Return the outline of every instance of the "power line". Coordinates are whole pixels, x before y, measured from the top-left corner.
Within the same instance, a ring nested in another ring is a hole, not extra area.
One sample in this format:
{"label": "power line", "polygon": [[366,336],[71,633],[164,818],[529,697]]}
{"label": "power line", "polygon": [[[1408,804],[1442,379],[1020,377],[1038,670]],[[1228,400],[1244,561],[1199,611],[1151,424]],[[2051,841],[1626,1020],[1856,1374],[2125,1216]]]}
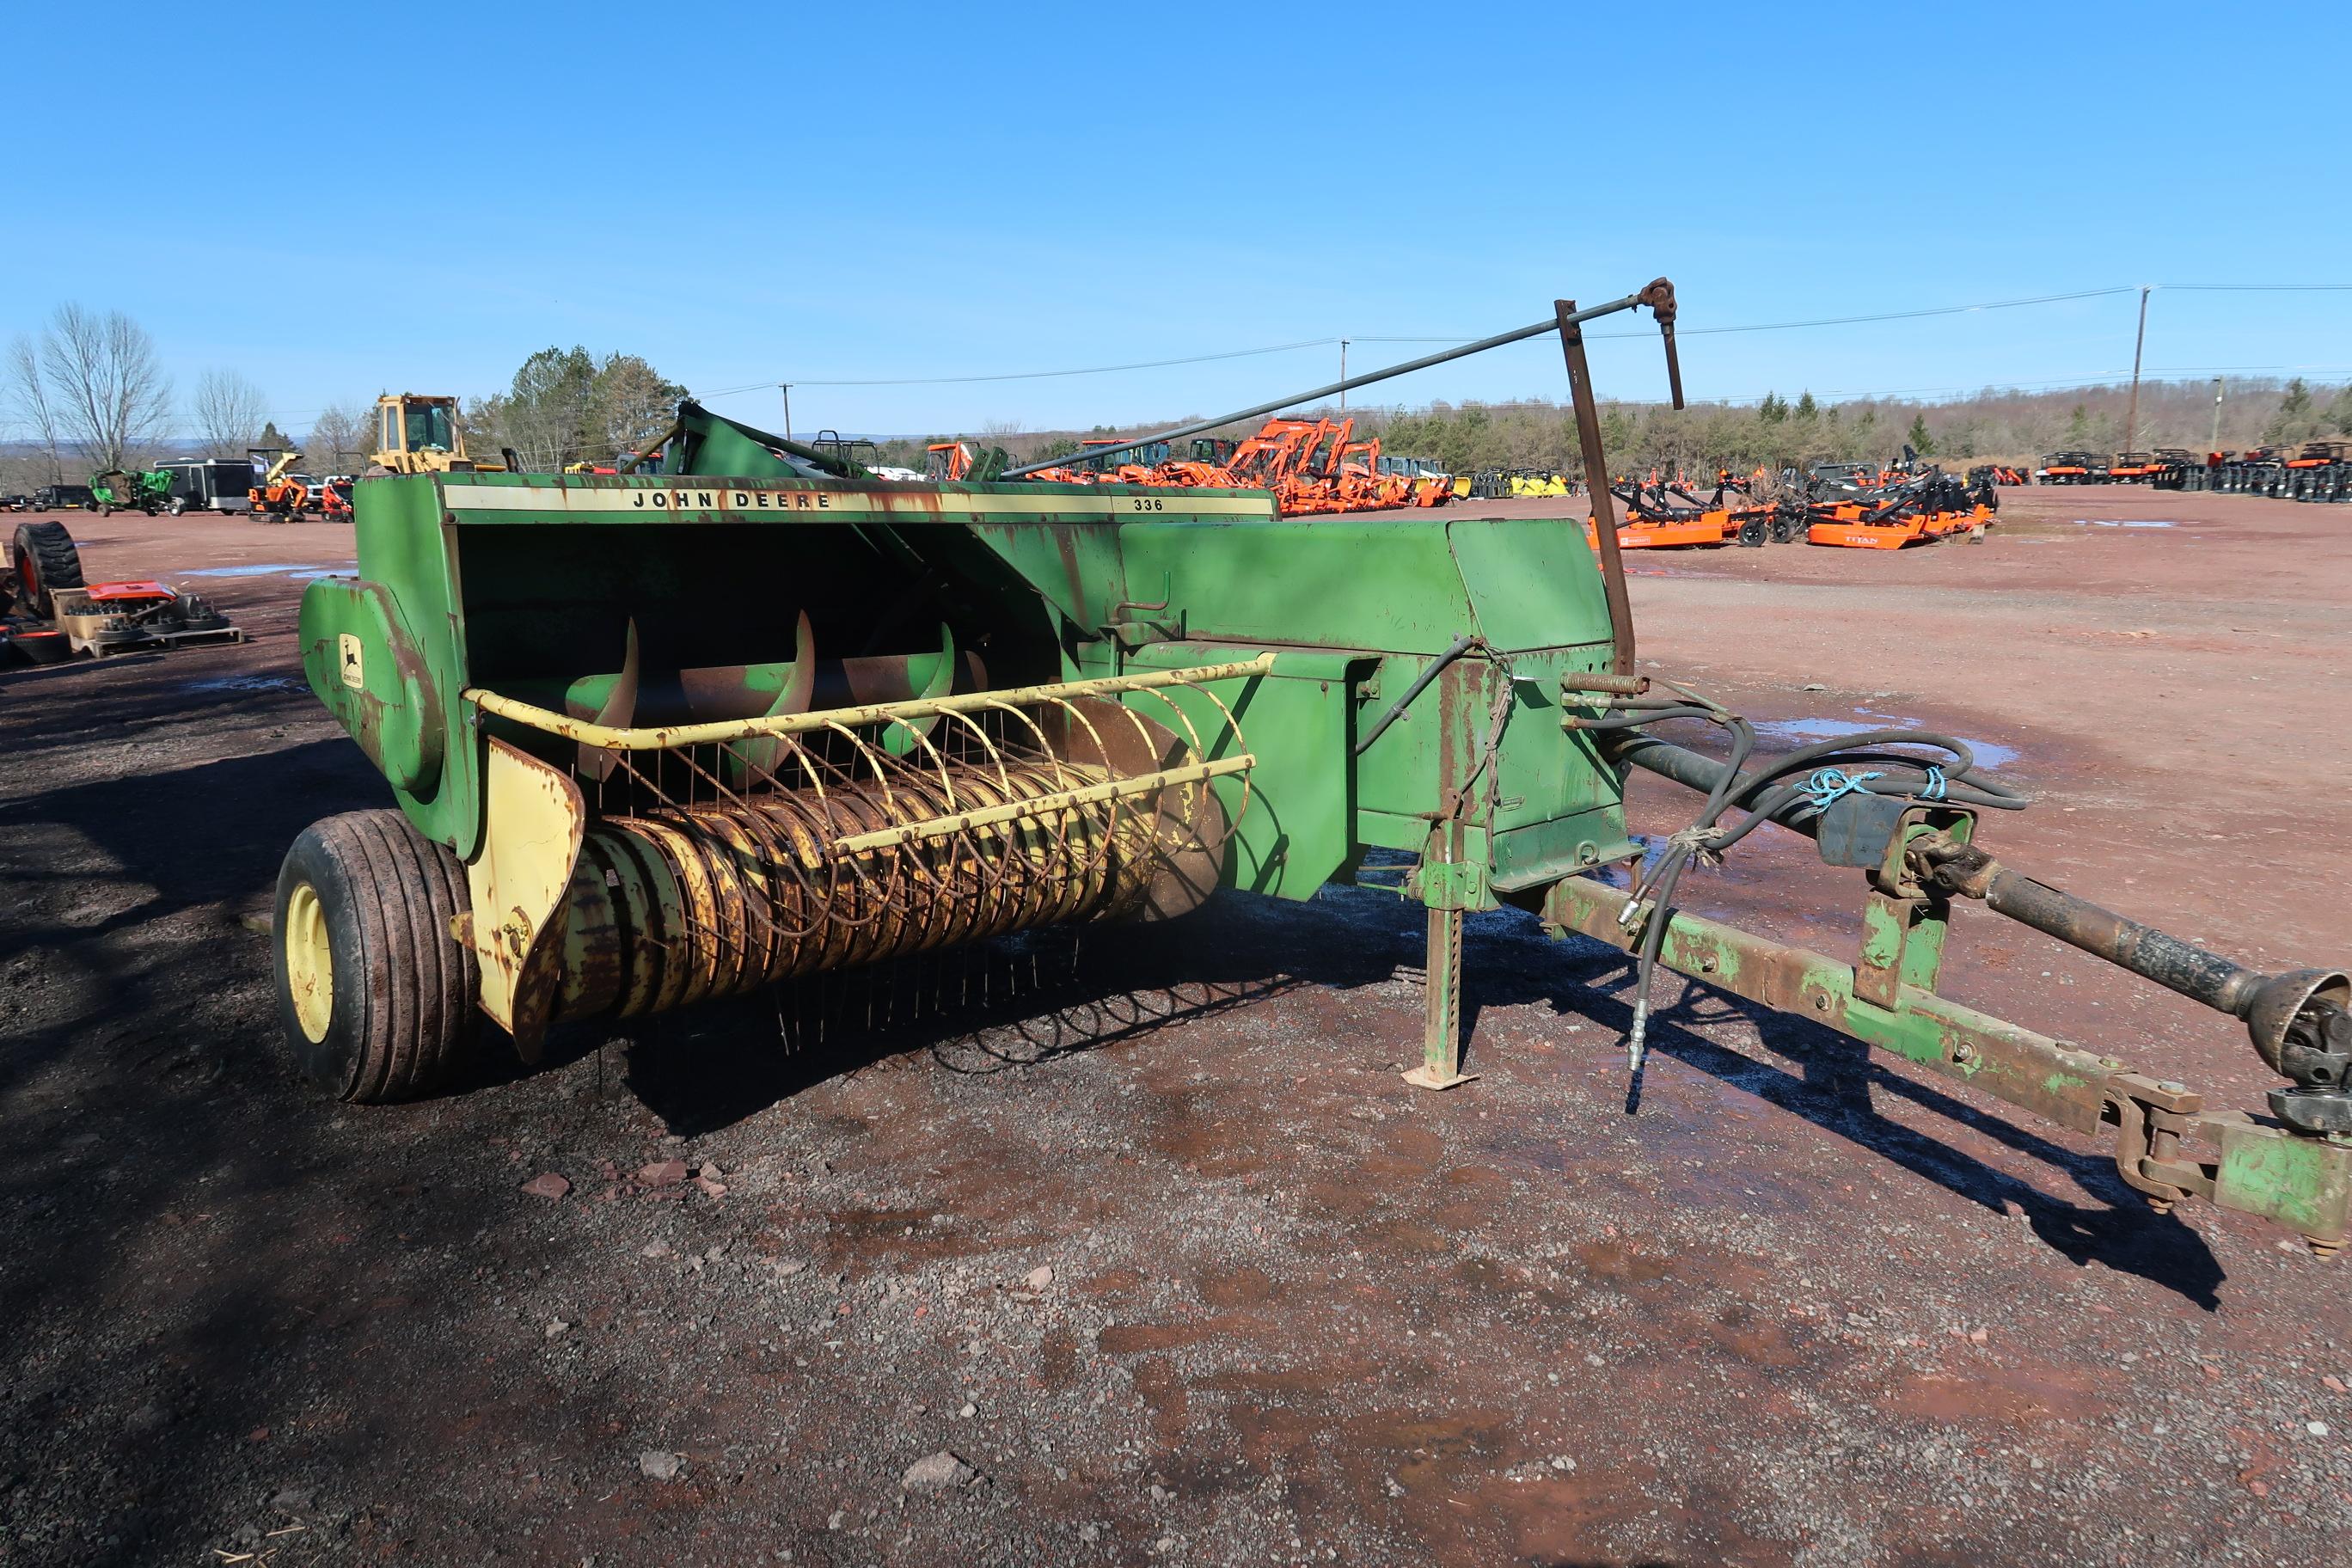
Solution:
{"label": "power line", "polygon": [[[792,384],[815,386],[893,386],[952,384],[1078,376],[1174,366],[1337,345],[1342,339],[1334,336],[1208,354],[1120,364],[1058,370],[944,376],[835,380],[793,379]],[[1677,326],[1677,336],[1783,331],[1925,318],[2040,305],[2133,292],[2139,285],[2123,285],[2019,299],[1840,317],[1707,327]],[[1473,341],[1477,334],[1432,335],[1370,335],[1349,333],[1346,340],[1352,342],[1458,342]],[[768,381],[712,391],[700,395],[712,398],[772,390],[780,381]],[[1590,333],[1592,338],[1647,338],[1654,333],[1635,331]]]}
{"label": "power line", "polygon": [[[1076,368],[953,375],[818,380],[793,378],[794,386],[874,387],[964,384],[1073,377],[1166,368],[1334,346],[1344,341],[1337,335],[1188,356]],[[1677,325],[1677,336],[1718,335],[1799,330],[1921,319],[2037,306],[2132,293],[2141,285],[2119,285],[2000,300],[1844,316],[1716,326]],[[2352,283],[2147,285],[2169,291],[2285,292],[2352,292]],[[1427,335],[1374,335],[1349,333],[1349,342],[1452,343],[1471,341],[1476,334]],[[2149,374],[2250,374],[2293,370],[2334,374],[2315,366],[2220,367]],[[702,392],[697,395],[711,399],[772,391],[782,383],[782,378]],[[1822,395],[1851,396],[1913,395],[1966,388],[1937,388],[1874,392],[1829,392]],[[1650,331],[1589,332],[1591,338],[1631,339],[1654,337]],[[2048,386],[2084,384],[2084,377],[2034,384]],[[322,411],[291,411],[292,419]]]}
{"label": "power line", "polygon": [[[2129,370],[2087,373],[2043,381],[1977,383],[1957,385],[1885,389],[1821,389],[1814,394],[1817,398],[1862,399],[1933,396],[1942,395],[1967,396],[1989,392],[1996,395],[2088,387],[2129,380]],[[2216,374],[2294,374],[2317,376],[2352,375],[2352,366],[2295,365],[2257,366],[2149,367],[2144,372],[2144,385],[2158,377],[2186,377]],[[1759,402],[1772,393],[1694,400],[1695,404],[1741,405]]]}
{"label": "power line", "polygon": [[[1924,318],[2038,305],[2134,292],[2139,285],[2111,287],[2012,300],[1861,315],[1763,323],[1691,327],[1676,323],[1677,337],[1803,329]],[[1351,339],[1358,342],[1451,342],[1456,339],[1410,337],[1358,337]],[[1636,331],[1587,333],[1588,338],[1649,338],[1653,333]]]}
{"label": "power line", "polygon": [[2150,286],[2161,291],[2273,291],[2294,292],[2326,291],[2352,291],[2352,284],[2341,283],[2319,284],[2229,284],[2158,285]]}
{"label": "power line", "polygon": [[[944,384],[1066,377],[1166,367],[1275,353],[1338,343],[1339,338],[1328,337],[1255,348],[1123,364],[1056,370],[909,378],[813,380],[795,378],[789,383],[794,386],[893,386]],[[704,393],[704,397],[719,397],[772,390],[783,383],[770,381]]]}

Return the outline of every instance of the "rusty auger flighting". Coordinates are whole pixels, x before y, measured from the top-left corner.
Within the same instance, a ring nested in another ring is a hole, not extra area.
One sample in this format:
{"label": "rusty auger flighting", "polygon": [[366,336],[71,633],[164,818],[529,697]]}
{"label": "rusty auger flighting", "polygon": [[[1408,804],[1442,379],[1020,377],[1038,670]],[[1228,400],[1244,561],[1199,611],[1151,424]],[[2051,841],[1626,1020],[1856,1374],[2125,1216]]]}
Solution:
{"label": "rusty auger flighting", "polygon": [[[455,1081],[485,1014],[530,1058],[566,1020],[638,1015],[1045,924],[1180,915],[1221,886],[1302,900],[1383,848],[1414,858],[1403,889],[1426,910],[1430,982],[1418,1086],[1461,1084],[1460,963],[1465,913],[1508,905],[1724,990],[1797,1014],[2082,1132],[2109,1137],[2122,1177],[2161,1206],[2191,1195],[2273,1219],[2332,1251],[2352,1209],[2352,983],[2333,968],[2264,976],[2070,897],[2000,863],[1977,833],[1983,815],[2023,805],[1958,742],[1893,731],[1751,764],[1754,731],[1715,702],[1638,672],[1612,496],[1596,488],[1591,546],[1581,520],[1425,513],[1283,519],[1265,490],[1034,482],[886,482],[845,455],[782,439],[683,405],[656,471],[599,476],[445,471],[366,479],[357,489],[358,574],[313,584],[299,618],[310,685],[386,775],[400,809],[330,817],[296,840],[278,881],[276,970],[286,1037],[331,1093],[365,1101],[423,1094]],[[1971,900],[2239,1018],[2282,1083],[2263,1113],[2210,1110],[2183,1083],[1951,1002],[1936,992],[1951,905]],[[1758,821],[1784,822],[1865,883],[1865,932],[1856,963],[1770,942],[1675,906],[1681,867],[1730,850]],[[1664,329],[1677,407],[1673,289],[1664,282],[1419,361],[1093,453],[1108,460],[1510,342],[1559,338],[1587,474],[1607,474],[1581,327],[1595,317],[1647,308]],[[1682,783],[1704,802],[1654,865],[1627,826],[1623,788],[1633,767]],[[1703,724],[1728,739],[1720,762],[1652,731]]]}

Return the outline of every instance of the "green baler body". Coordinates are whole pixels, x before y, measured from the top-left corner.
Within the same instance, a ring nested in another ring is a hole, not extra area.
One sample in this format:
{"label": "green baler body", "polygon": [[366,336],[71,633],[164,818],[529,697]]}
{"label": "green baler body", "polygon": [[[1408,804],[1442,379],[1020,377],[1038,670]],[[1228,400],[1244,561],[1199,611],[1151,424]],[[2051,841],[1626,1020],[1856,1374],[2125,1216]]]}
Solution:
{"label": "green baler body", "polygon": [[[1619,774],[1560,724],[1561,676],[1606,667],[1611,635],[1596,563],[1572,521],[1538,519],[1281,520],[1263,492],[1013,484],[934,485],[782,478],[771,473],[723,479],[477,473],[373,478],[356,488],[358,577],[320,579],[304,595],[299,628],[310,685],[387,776],[404,810],[423,832],[469,858],[481,841],[485,745],[490,733],[561,763],[546,737],[478,715],[459,693],[475,687],[542,702],[619,666],[633,624],[653,660],[682,665],[770,665],[793,658],[797,616],[811,615],[818,659],[866,651],[898,619],[909,654],[940,647],[940,626],[984,662],[992,687],[1216,664],[1272,651],[1272,673],[1221,689],[1240,736],[1202,691],[1175,689],[1214,757],[1244,745],[1256,757],[1244,814],[1238,777],[1218,783],[1240,821],[1225,875],[1234,885],[1298,900],[1352,870],[1369,846],[1416,851],[1502,720],[1492,782],[1480,773],[1462,816],[1468,858],[1486,861],[1503,890],[1535,886],[1628,855]],[[1358,757],[1367,727],[1465,632],[1479,635],[1496,658],[1455,660]],[[730,458],[782,466],[755,449]]]}
{"label": "green baler body", "polygon": [[[356,488],[358,575],[311,584],[299,613],[306,671],[314,689],[384,773],[410,821],[481,870],[494,739],[565,771],[581,760],[574,742],[483,710],[467,690],[593,715],[635,647],[639,670],[727,670],[757,698],[783,694],[805,617],[814,661],[905,659],[906,689],[928,693],[950,670],[987,689],[1236,665],[1271,655],[1265,672],[1169,686],[1211,763],[1246,750],[1255,765],[1213,784],[1235,825],[1222,867],[1226,884],[1296,900],[1353,873],[1374,847],[1421,856],[1402,890],[1428,906],[1430,949],[1423,1064],[1407,1078],[1432,1089],[1459,1084],[1462,913],[1506,900],[1538,910],[1547,929],[1624,946],[1658,929],[1662,964],[1767,1006],[1798,1014],[2087,1134],[2124,1126],[2125,1106],[2172,1117],[2161,1142],[2137,1110],[2116,1153],[2126,1179],[2281,1221],[2331,1251],[2352,1233],[2352,1135],[2311,1139],[2232,1113],[2168,1110],[2181,1086],[1937,996],[1948,900],[1885,892],[1907,835],[1953,827],[1940,807],[1911,807],[1873,882],[1858,964],[1776,943],[1679,910],[1651,913],[1663,928],[1626,926],[1623,891],[1579,874],[1641,853],[1625,833],[1622,774],[1564,710],[1595,710],[1576,676],[1609,667],[1612,639],[1599,569],[1572,519],[1281,520],[1265,492],[1024,484],[909,484],[814,478],[720,423],[698,450],[747,470],[737,476],[544,476],[480,472],[369,479]],[[1130,690],[1119,700],[1164,720],[1155,696]],[[1476,656],[1447,659],[1469,636]]]}

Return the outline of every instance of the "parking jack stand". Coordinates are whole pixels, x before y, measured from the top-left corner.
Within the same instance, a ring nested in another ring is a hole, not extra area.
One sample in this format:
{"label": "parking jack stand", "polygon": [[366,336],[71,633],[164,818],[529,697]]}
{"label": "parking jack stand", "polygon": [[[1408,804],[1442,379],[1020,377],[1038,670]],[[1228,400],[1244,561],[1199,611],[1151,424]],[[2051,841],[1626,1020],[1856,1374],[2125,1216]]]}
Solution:
{"label": "parking jack stand", "polygon": [[1477,1076],[1461,1074],[1461,979],[1465,911],[1458,908],[1432,908],[1428,910],[1424,1039],[1423,1064],[1402,1075],[1408,1082],[1423,1089],[1442,1090],[1467,1081]]}

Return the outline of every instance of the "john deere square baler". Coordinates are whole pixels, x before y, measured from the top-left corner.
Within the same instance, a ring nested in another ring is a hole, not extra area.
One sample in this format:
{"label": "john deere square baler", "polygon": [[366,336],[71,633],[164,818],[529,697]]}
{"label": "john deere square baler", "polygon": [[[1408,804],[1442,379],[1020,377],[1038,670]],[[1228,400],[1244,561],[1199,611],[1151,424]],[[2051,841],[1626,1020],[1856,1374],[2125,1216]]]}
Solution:
{"label": "john deere square baler", "polygon": [[[484,1014],[534,1061],[551,1027],[574,1018],[634,1017],[1050,924],[1179,917],[1223,887],[1300,900],[1390,850],[1429,921],[1424,1056],[1408,1078],[1432,1091],[1461,1084],[1460,964],[1465,913],[1510,905],[1632,953],[1643,980],[1629,1045],[1637,1083],[1655,966],[1798,1015],[2084,1133],[2111,1138],[2121,1177],[2161,1208],[2190,1194],[2272,1218],[2332,1253],[2352,1207],[2352,982],[2334,968],[2261,974],[2011,870],[1979,842],[1983,816],[2024,805],[1955,739],[1894,730],[1750,763],[1756,733],[1741,717],[1668,679],[1639,674],[1607,488],[1591,494],[1594,549],[1580,518],[1482,518],[1453,512],[1285,521],[1265,492],[1002,482],[885,482],[832,454],[719,418],[688,403],[662,447],[659,472],[604,476],[451,472],[369,479],[357,488],[358,574],[312,584],[299,617],[309,681],[385,776],[399,807],[327,818],[296,840],[278,880],[276,967],[286,1037],[310,1073],[345,1100],[411,1098],[455,1082]],[[1936,989],[1952,900],[1969,898],[2236,1017],[2281,1082],[2263,1114],[2209,1109],[2186,1084],[1946,1000]],[[1808,836],[1864,885],[1864,935],[1853,963],[1777,943],[1675,907],[1679,877],[1769,820]],[[1673,290],[1664,283],[1420,361],[1139,441],[1172,439],[1503,342],[1559,335],[1588,473],[1606,473],[1580,324],[1639,306],[1659,318],[1673,370]],[[1700,805],[1659,853],[1628,834],[1622,789],[1634,766],[1688,785]],[[1675,725],[1721,731],[1716,758],[1652,733]]]}

